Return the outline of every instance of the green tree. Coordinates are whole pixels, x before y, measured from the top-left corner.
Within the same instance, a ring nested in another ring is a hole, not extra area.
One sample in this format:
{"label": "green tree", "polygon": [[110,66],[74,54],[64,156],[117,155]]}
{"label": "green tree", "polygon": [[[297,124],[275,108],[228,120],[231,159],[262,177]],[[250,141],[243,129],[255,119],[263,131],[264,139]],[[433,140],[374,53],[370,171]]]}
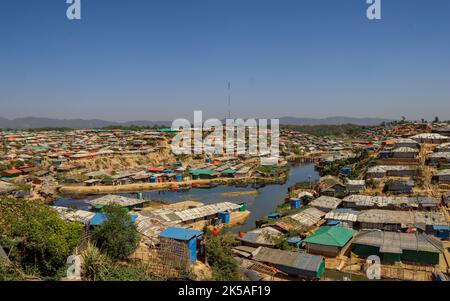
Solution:
{"label": "green tree", "polygon": [[18,201],[14,199],[0,199],[0,243],[7,249],[10,254],[10,259],[14,262],[19,264],[24,270],[36,272],[45,277],[54,277],[66,267],[66,262],[67,258],[73,251],[78,244],[84,228],[79,224],[66,222],[61,219],[56,211],[46,205],[27,201]]}
{"label": "green tree", "polygon": [[234,246],[238,244],[233,234],[227,233],[217,236],[212,236],[209,230],[207,231],[206,248],[206,256],[209,264],[211,265],[213,273],[213,280],[220,281],[228,281],[245,280],[245,276],[242,272],[234,258],[232,250],[233,245]]}
{"label": "green tree", "polygon": [[125,209],[117,205],[109,205],[104,207],[104,213],[106,218],[105,222],[94,230],[93,239],[97,246],[113,260],[125,259],[136,250],[139,242],[139,236],[136,229],[136,226],[127,213]]}

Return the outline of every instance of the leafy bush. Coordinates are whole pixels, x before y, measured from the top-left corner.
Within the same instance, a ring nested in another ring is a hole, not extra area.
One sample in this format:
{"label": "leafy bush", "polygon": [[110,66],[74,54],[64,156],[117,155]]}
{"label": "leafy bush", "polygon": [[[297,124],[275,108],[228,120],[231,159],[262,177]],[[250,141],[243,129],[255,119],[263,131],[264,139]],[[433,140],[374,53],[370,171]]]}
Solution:
{"label": "leafy bush", "polygon": [[148,271],[144,265],[137,263],[130,265],[114,264],[109,268],[109,272],[106,277],[106,281],[145,281],[164,280],[159,278],[148,272]]}
{"label": "leafy bush", "polygon": [[45,277],[52,277],[65,268],[67,258],[72,252],[78,244],[84,228],[80,224],[66,222],[60,219],[56,211],[43,204],[35,203],[25,200],[18,201],[13,199],[0,199],[0,242],[10,253],[10,259],[18,264],[26,270],[36,271],[41,275]]}
{"label": "leafy bush", "polygon": [[101,253],[99,249],[94,246],[93,244],[89,243],[86,248],[81,254],[82,262],[82,272],[85,279],[94,281],[99,280],[105,280],[107,276],[108,272],[108,268],[110,259],[105,255]]}
{"label": "leafy bush", "polygon": [[207,234],[206,247],[206,254],[208,262],[211,265],[213,273],[213,280],[220,281],[230,281],[245,280],[246,278],[242,272],[238,264],[233,257],[232,248],[234,246],[238,243],[232,234],[228,233],[217,236],[212,236],[208,230]]}
{"label": "leafy bush", "polygon": [[93,240],[99,248],[109,256],[113,260],[125,259],[136,250],[139,242],[139,236],[136,229],[136,226],[127,213],[126,210],[116,205],[109,205],[104,207],[104,212],[106,219],[106,221],[95,229],[93,235]]}

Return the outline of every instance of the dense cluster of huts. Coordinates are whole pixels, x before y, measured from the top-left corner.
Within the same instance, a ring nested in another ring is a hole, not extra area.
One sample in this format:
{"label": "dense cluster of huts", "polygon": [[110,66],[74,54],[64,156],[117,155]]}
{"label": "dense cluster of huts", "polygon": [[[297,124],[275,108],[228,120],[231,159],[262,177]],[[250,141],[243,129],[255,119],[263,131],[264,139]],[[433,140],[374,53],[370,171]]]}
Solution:
{"label": "dense cluster of huts", "polygon": [[60,215],[64,219],[71,222],[78,222],[83,224],[88,228],[94,228],[103,224],[107,218],[103,210],[103,206],[114,204],[122,207],[128,210],[131,220],[136,223],[136,227],[141,236],[146,244],[153,247],[159,245],[163,238],[165,241],[172,240],[185,243],[190,254],[189,259],[191,263],[197,261],[197,253],[201,251],[198,247],[198,243],[203,239],[203,232],[192,228],[193,223],[201,221],[205,221],[209,224],[226,224],[230,222],[230,214],[233,212],[248,210],[246,204],[237,204],[229,202],[225,202],[206,205],[200,204],[193,205],[186,208],[164,207],[166,208],[144,211],[141,210],[148,200],[117,195],[106,195],[88,201],[92,210],[81,210],[68,208],[64,207],[52,206]]}
{"label": "dense cluster of huts", "polygon": [[[142,130],[138,131],[122,130],[84,130],[62,131],[0,131],[0,139],[3,143],[3,155],[0,151],[0,177],[3,181],[27,184],[31,186],[39,185],[41,191],[45,191],[47,187],[72,184],[89,186],[106,185],[124,185],[134,183],[153,183],[170,182],[179,183],[186,180],[197,179],[232,178],[240,179],[252,176],[271,176],[255,169],[260,165],[255,164],[252,156],[208,156],[203,160],[190,161],[189,165],[174,156],[169,162],[149,166],[145,164],[136,164],[132,167],[127,166],[95,170],[86,167],[85,159],[96,163],[98,159],[109,158],[121,160],[129,156],[145,156],[151,154],[160,155],[166,148],[173,133],[169,128],[159,130]],[[278,164],[278,160],[270,165]]]}
{"label": "dense cluster of huts", "polygon": [[[401,137],[389,139],[380,144],[376,165],[369,166],[364,174],[364,180],[350,180],[344,176],[351,172],[342,169],[341,177],[323,176],[315,189],[316,197],[299,189],[287,199],[295,213],[270,215],[271,221],[260,224],[260,228],[248,232],[241,238],[242,246],[234,248],[237,254],[249,260],[259,259],[263,262],[271,263],[283,272],[293,275],[296,267],[287,251],[277,250],[281,240],[286,239],[289,245],[297,246],[296,260],[306,260],[306,256],[314,256],[314,272],[318,273],[321,260],[319,257],[328,258],[339,258],[343,256],[366,258],[374,255],[379,257],[383,265],[401,262],[413,265],[435,267],[440,265],[445,251],[444,242],[449,240],[450,224],[445,211],[450,201],[450,192],[435,196],[427,194],[414,193],[415,181],[419,181],[424,176],[420,166],[424,144],[431,145],[434,152],[427,155],[427,163],[440,168],[433,175],[434,182],[441,184],[450,184],[450,174],[446,158],[450,148],[448,132],[416,134],[408,138]],[[366,192],[368,181],[380,181],[385,184],[382,193],[371,194]],[[331,158],[321,164],[331,164],[336,160]],[[297,230],[298,235],[291,237],[285,236]],[[264,260],[255,255],[262,251],[265,258]],[[298,275],[306,277],[307,273],[296,270]],[[273,257],[281,258],[276,261]]]}

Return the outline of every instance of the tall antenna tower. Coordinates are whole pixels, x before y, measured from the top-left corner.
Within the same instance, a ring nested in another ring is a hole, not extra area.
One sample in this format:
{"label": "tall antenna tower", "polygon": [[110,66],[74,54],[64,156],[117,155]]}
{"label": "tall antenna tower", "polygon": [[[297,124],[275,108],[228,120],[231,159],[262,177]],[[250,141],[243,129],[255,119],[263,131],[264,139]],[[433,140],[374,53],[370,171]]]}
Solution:
{"label": "tall antenna tower", "polygon": [[231,119],[231,82],[228,82],[228,119]]}

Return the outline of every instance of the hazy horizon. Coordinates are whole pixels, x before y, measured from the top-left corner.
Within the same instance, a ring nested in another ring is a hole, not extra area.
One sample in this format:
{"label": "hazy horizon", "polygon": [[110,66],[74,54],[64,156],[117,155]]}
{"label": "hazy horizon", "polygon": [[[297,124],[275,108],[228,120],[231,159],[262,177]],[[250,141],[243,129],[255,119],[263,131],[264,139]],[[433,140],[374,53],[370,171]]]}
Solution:
{"label": "hazy horizon", "polygon": [[367,1],[355,0],[342,1],[328,0],[284,0],[275,2],[268,0],[204,0],[188,1],[174,0],[96,1],[82,0],[82,21],[69,21],[66,17],[67,4],[63,1],[6,0],[0,2],[0,116],[9,119],[32,117],[62,119],[97,119],[120,122],[141,120],[168,121],[178,118],[192,119],[194,110],[202,110],[207,118],[225,118],[228,114],[228,82],[231,82],[231,109],[233,118],[274,118],[288,116],[303,118],[326,118],[332,116],[367,118],[399,119],[403,116],[411,120],[432,119],[437,115],[443,120],[450,119],[450,17],[450,1],[399,0],[382,2],[382,20],[370,21],[366,18]]}

